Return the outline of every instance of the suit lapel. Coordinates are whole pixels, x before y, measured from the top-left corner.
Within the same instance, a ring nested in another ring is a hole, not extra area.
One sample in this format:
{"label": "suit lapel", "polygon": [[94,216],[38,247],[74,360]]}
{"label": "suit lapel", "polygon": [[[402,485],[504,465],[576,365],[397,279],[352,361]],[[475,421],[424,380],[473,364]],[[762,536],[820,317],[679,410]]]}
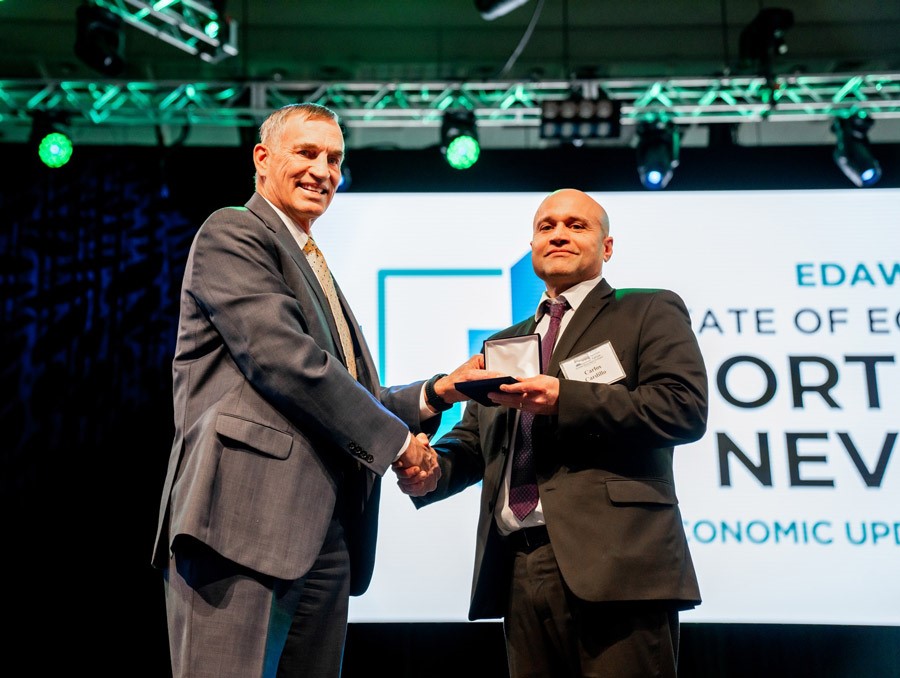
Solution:
{"label": "suit lapel", "polygon": [[[319,309],[318,315],[325,321],[332,339],[334,350],[339,359],[346,363],[346,358],[343,354],[338,329],[328,300],[315,274],[294,237],[268,203],[261,195],[255,192],[245,206],[256,214],[275,235],[279,242],[283,245],[302,273],[313,293]],[[339,291],[339,297],[346,313],[348,308],[343,296]],[[351,331],[356,338],[355,320]]]}
{"label": "suit lapel", "polygon": [[522,336],[535,333],[536,328],[537,324],[533,316],[527,323],[523,323],[521,329],[516,336]]}
{"label": "suit lapel", "polygon": [[605,279],[601,280],[587,296],[574,314],[554,349],[547,374],[554,376],[559,376],[559,363],[568,357],[573,347],[581,336],[591,327],[594,320],[612,298],[614,291]]}

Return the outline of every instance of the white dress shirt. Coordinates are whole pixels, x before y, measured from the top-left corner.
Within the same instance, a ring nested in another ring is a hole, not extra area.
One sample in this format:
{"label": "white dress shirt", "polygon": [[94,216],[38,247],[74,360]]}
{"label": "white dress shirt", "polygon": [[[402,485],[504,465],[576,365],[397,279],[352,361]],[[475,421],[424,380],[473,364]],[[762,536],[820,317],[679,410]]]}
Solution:
{"label": "white dress shirt", "polygon": [[[510,444],[503,482],[495,511],[495,515],[501,534],[505,535],[524,527],[531,527],[544,524],[542,505],[539,497],[537,507],[521,521],[514,515],[508,504],[511,468],[511,463],[515,447],[515,439],[518,428],[518,410]],[[562,316],[557,342],[562,338],[571,319],[578,308],[587,296],[601,280],[601,275],[581,282],[561,293],[568,303],[570,308]],[[549,314],[543,313],[542,304],[551,297],[544,291],[535,311],[536,331],[543,339],[549,327]]]}

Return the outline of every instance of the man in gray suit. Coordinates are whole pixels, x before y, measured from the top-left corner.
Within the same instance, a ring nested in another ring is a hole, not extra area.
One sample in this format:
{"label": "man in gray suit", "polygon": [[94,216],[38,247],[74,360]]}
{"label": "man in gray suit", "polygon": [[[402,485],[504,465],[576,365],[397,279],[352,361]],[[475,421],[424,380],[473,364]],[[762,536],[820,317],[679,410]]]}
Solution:
{"label": "man in gray suit", "polygon": [[[545,302],[561,302],[558,339],[542,374],[501,386],[485,404],[470,402],[460,423],[434,444],[442,471],[437,489],[429,493],[432,481],[410,477],[398,468],[399,484],[419,507],[443,499],[483,480],[469,619],[503,618],[511,678],[606,676],[625,678],[673,677],[676,672],[679,629],[678,611],[699,605],[700,595],[678,507],[673,476],[673,446],[698,440],[705,433],[707,416],[707,374],[686,308],[678,295],[668,290],[613,289],[601,274],[614,249],[607,212],[582,191],[566,189],[551,193],[539,206],[533,223],[532,264],[547,287],[535,316],[498,333],[494,340],[536,333],[548,344],[553,311],[545,312]],[[530,436],[531,480],[519,483],[520,467],[511,463]],[[519,499],[519,487],[532,490],[532,504]]]}
{"label": "man in gray suit", "polygon": [[400,387],[382,389],[362,333],[311,236],[312,224],[328,207],[340,181],[345,142],[335,114],[315,104],[296,104],[276,110],[263,124],[253,153],[257,190],[245,206],[219,209],[198,230],[188,257],[181,295],[181,312],[173,365],[175,433],[162,499],[152,563],[164,571],[171,660],[174,678],[293,676],[338,678],[340,671],[350,596],[365,592],[373,571],[381,475],[393,464],[412,471],[424,486],[433,486],[440,472],[426,439],[413,435],[437,430],[440,411],[465,398],[452,387],[455,382],[484,374],[477,356],[450,374]]}

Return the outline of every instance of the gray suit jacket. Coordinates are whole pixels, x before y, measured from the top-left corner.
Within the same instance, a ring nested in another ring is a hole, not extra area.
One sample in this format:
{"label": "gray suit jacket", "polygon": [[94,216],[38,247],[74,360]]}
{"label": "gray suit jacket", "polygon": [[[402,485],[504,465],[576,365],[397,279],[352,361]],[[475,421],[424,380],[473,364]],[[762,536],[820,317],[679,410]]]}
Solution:
{"label": "gray suit jacket", "polygon": [[[284,579],[303,577],[317,556],[335,509],[343,515],[351,558],[351,593],[356,596],[367,589],[374,563],[380,476],[387,470],[410,430],[421,431],[419,407],[420,383],[382,390],[363,336],[343,295],[339,293],[356,345],[358,382],[347,372],[338,334],[327,299],[299,246],[276,213],[260,195],[254,194],[244,207],[224,208],[213,213],[197,232],[186,267],[181,296],[181,311],[173,369],[175,435],[163,491],[152,563],[165,568],[173,540],[179,535],[192,535],[226,557],[256,571]],[[426,433],[435,431],[440,417],[427,420]]]}
{"label": "gray suit jacket", "polygon": [[[698,440],[707,428],[707,374],[683,301],[667,290],[614,290],[603,279],[578,308],[554,350],[548,373],[561,378],[559,362],[610,340],[627,376],[613,385],[560,380],[559,416],[537,416],[533,428],[539,490],[548,532],[563,577],[575,596],[588,601],[670,600],[675,607],[688,608],[700,603],[699,590],[684,532],[673,479],[673,446]],[[436,443],[443,475],[436,491],[413,501],[420,507],[458,492],[483,479],[469,619],[503,617],[511,569],[510,555],[503,546],[493,518],[516,417],[513,409],[468,403],[463,419]],[[533,317],[494,335],[498,337],[528,334],[535,330]]]}

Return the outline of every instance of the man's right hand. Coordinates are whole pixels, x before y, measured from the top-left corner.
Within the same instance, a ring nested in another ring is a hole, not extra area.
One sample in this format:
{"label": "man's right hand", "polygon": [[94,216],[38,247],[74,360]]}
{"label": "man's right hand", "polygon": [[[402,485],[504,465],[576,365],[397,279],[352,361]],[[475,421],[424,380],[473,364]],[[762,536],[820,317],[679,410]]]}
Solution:
{"label": "man's right hand", "polygon": [[422,496],[435,489],[441,476],[441,470],[437,460],[437,454],[430,445],[427,436],[421,433],[411,439],[409,446],[400,458],[391,465],[398,477],[398,485],[405,494],[412,496]]}
{"label": "man's right hand", "polygon": [[479,353],[474,355],[448,375],[436,381],[434,385],[436,394],[448,403],[469,400],[468,396],[456,390],[454,385],[458,382],[473,381],[505,376],[499,372],[488,371],[484,369],[484,355]]}

